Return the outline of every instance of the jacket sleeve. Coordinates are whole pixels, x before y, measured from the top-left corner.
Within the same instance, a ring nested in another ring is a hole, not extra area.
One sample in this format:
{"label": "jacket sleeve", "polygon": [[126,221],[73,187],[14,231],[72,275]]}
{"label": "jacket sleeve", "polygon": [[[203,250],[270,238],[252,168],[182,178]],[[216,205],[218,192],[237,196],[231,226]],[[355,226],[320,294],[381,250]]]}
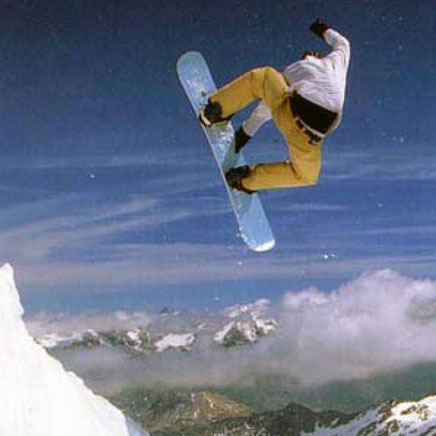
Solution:
{"label": "jacket sleeve", "polygon": [[264,124],[272,118],[271,110],[266,106],[266,104],[261,101],[258,105],[253,111],[247,120],[243,124],[243,130],[248,136],[253,137],[262,125]]}
{"label": "jacket sleeve", "polygon": [[350,60],[350,43],[347,38],[346,38],[338,32],[330,28],[325,32],[325,40],[328,44],[332,46],[333,50],[326,58],[332,61],[334,69],[338,68],[342,69],[346,72],[348,68]]}

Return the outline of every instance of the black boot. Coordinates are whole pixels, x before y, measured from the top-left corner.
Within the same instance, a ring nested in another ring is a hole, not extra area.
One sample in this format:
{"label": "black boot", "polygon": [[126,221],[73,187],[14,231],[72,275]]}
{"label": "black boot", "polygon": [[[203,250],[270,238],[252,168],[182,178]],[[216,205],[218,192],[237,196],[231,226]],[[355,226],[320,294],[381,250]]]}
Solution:
{"label": "black boot", "polygon": [[235,153],[237,154],[247,143],[251,138],[251,136],[247,135],[242,126],[235,132]]}
{"label": "black boot", "polygon": [[206,127],[210,127],[214,125],[228,122],[233,115],[225,118],[222,117],[222,105],[218,102],[211,102],[209,98],[207,105],[202,108],[199,114],[199,121]]}
{"label": "black boot", "polygon": [[243,186],[242,180],[250,175],[250,169],[248,165],[240,167],[232,168],[225,174],[228,185],[232,188],[246,193],[250,195],[258,191],[253,191],[248,189]]}

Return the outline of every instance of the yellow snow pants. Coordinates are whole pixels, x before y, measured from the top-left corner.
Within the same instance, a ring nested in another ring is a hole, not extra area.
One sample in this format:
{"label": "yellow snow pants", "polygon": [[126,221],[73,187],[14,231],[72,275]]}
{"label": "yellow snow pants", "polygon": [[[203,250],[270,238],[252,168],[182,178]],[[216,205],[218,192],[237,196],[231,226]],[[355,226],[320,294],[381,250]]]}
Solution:
{"label": "yellow snow pants", "polygon": [[288,146],[291,161],[261,164],[250,166],[250,175],[242,180],[242,184],[249,190],[255,190],[315,185],[318,180],[321,164],[321,157],[322,141],[315,144],[310,143],[310,138],[298,127],[292,114],[289,101],[290,97],[286,92],[287,83],[283,75],[272,67],[262,67],[247,72],[219,90],[210,97],[211,101],[220,103],[223,110],[222,116],[227,117],[240,110],[255,100],[262,99],[271,111],[275,124],[284,137]]}

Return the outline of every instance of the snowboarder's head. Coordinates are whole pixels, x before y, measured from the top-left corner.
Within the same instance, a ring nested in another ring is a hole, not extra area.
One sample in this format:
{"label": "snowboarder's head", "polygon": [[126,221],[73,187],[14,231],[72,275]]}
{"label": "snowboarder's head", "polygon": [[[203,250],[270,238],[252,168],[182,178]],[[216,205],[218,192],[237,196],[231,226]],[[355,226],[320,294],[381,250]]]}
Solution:
{"label": "snowboarder's head", "polygon": [[319,52],[315,51],[305,51],[301,59],[303,60],[310,56],[313,57],[320,59],[322,59],[323,56]]}

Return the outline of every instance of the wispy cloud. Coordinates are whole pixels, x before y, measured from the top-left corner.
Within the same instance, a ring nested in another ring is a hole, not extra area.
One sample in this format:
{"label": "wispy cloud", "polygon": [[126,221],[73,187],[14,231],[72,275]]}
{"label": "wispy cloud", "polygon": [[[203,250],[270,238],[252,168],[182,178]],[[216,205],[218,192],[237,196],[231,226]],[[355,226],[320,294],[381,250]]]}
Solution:
{"label": "wispy cloud", "polygon": [[89,329],[102,332],[133,329],[136,328],[145,328],[155,319],[153,315],[143,312],[131,312],[117,311],[119,312],[104,314],[77,314],[73,315],[64,313],[47,313],[43,312],[26,319],[26,325],[34,338],[39,338],[45,334],[50,333],[55,333],[59,335],[70,335],[73,333],[82,333]]}
{"label": "wispy cloud", "polygon": [[[30,203],[7,209],[0,220],[5,224],[0,232],[3,261],[11,261],[20,268],[20,279],[24,286],[68,289],[78,283],[101,289],[155,285],[185,285],[220,281],[259,280],[285,280],[290,277],[320,280],[338,277],[344,279],[370,269],[414,266],[417,273],[427,271],[436,259],[421,249],[392,253],[387,250],[371,251],[361,238],[378,234],[376,230],[359,231],[353,237],[361,241],[361,249],[351,256],[343,254],[354,248],[349,234],[331,234],[331,248],[320,247],[317,235],[308,233],[302,240],[280,241],[280,256],[263,256],[260,263],[258,255],[248,252],[241,241],[236,238],[236,223],[234,227],[235,243],[228,246],[222,243],[197,241],[165,241],[163,229],[166,225],[193,222],[199,219],[216,220],[224,212],[231,220],[230,211],[224,201],[216,207],[199,210],[181,202],[167,202],[144,196],[134,196],[130,199],[97,205],[92,198],[77,195]],[[341,210],[341,206],[322,204],[296,204],[295,211],[307,209],[330,212]],[[411,233],[413,228],[392,228],[390,232]],[[432,231],[432,228],[416,228],[421,232]],[[23,221],[23,215],[30,218]]]}
{"label": "wispy cloud", "polygon": [[65,156],[45,156],[40,159],[36,159],[31,155],[27,160],[26,156],[12,157],[6,157],[1,161],[0,166],[8,169],[33,170],[42,169],[46,170],[69,169],[74,169],[107,168],[114,169],[128,167],[147,167],[163,165],[170,167],[170,168],[180,166],[180,161],[187,165],[199,164],[200,160],[197,156],[188,154],[182,150],[178,151],[171,150],[171,155],[150,151],[145,148],[143,153],[106,155],[100,154],[91,155],[85,154],[74,156],[69,155]]}
{"label": "wispy cloud", "polygon": [[283,212],[290,212],[294,213],[305,212],[343,212],[349,210],[349,206],[337,204],[319,203],[312,203],[309,202],[305,203],[299,203],[283,204],[276,208]]}
{"label": "wispy cloud", "polygon": [[409,146],[402,144],[396,147],[390,146],[382,146],[375,148],[364,148],[358,151],[354,150],[350,151],[342,147],[339,151],[337,150],[326,158],[324,164],[324,169],[325,173],[329,178],[336,179],[361,179],[370,180],[374,179],[390,181],[390,182],[403,180],[414,181],[432,181],[436,179],[436,158],[432,150],[428,147],[424,147],[414,146],[414,152],[412,156]]}
{"label": "wispy cloud", "polygon": [[[87,159],[71,157],[39,163],[14,162],[31,173],[34,165],[42,165],[41,177],[60,168],[74,167],[92,174],[94,166],[116,171],[142,165],[149,170],[143,190],[137,186],[127,193],[119,189],[114,192],[104,185],[86,192],[87,183],[77,193],[52,191],[37,197],[45,199],[28,201],[28,194],[3,208],[0,218],[1,260],[12,262],[20,268],[22,283],[35,289],[44,287],[68,289],[76,283],[99,289],[129,286],[193,284],[245,280],[285,280],[289,277],[311,279],[318,281],[335,277],[345,279],[370,269],[414,265],[417,271],[429,271],[434,258],[408,243],[400,252],[383,244],[378,245],[368,240],[376,236],[434,235],[433,225],[394,225],[386,220],[370,228],[351,227],[347,233],[337,226],[326,228],[320,224],[318,214],[330,214],[331,220],[353,213],[353,204],[333,201],[282,201],[290,192],[271,192],[264,196],[279,244],[275,252],[261,258],[246,250],[242,241],[236,237],[237,229],[221,180],[212,160],[209,167],[200,165],[196,157],[186,158],[181,151],[170,163],[164,162],[161,155],[98,157]],[[401,175],[401,171],[375,159],[370,152],[347,152],[327,159],[327,167],[338,168],[338,174],[349,169],[348,177],[359,177],[360,170],[374,175],[373,162]],[[313,229],[306,221],[297,223],[298,228],[291,232],[277,220],[290,213],[309,213],[318,227]],[[231,244],[224,242],[221,227],[226,226],[226,235],[234,235]],[[431,161],[423,158],[417,164],[429,169]],[[192,228],[200,235],[194,240],[188,236]],[[400,156],[402,170],[411,163]],[[4,195],[14,198],[16,193],[7,188]],[[33,186],[24,185],[22,189],[33,190]],[[98,182],[99,175],[96,170],[96,179],[90,183]],[[212,169],[216,171],[214,177],[209,177]],[[197,232],[201,227],[204,238]]]}
{"label": "wispy cloud", "polygon": [[[86,196],[81,198],[70,196],[69,197],[27,204],[16,208],[12,208],[2,217],[4,221],[13,222],[14,217],[20,218],[24,215],[30,217],[22,225],[10,225],[4,230],[0,232],[0,237],[3,247],[7,247],[7,251],[18,252],[21,258],[47,257],[57,249],[68,246],[73,250],[84,244],[88,245],[122,231],[142,227],[152,227],[158,225],[164,217],[157,217],[153,211],[156,204],[155,200],[146,198],[134,198],[128,201],[109,205],[105,205],[88,210],[86,203]],[[83,201],[82,208],[74,210],[73,205],[79,205]],[[166,219],[177,219],[178,214],[176,213],[171,217]],[[70,206],[66,205],[70,201]]]}
{"label": "wispy cloud", "polygon": [[[119,275],[121,270],[125,270],[126,281],[143,274],[144,264],[150,260],[155,267],[159,259],[166,258],[166,262],[175,260],[178,254],[182,256],[183,249],[156,244],[123,242],[123,235],[157,233],[160,227],[179,220],[184,220],[195,214],[193,210],[180,204],[169,207],[167,203],[144,196],[136,196],[127,200],[95,205],[91,199],[85,196],[68,196],[11,207],[2,214],[3,229],[0,233],[3,260],[15,260],[23,267],[25,278],[33,276],[32,282],[43,284],[67,284],[69,280],[103,282],[113,275]],[[114,280],[116,285],[124,280]]]}
{"label": "wispy cloud", "polygon": [[359,231],[358,234],[363,235],[423,235],[427,236],[432,235],[436,235],[436,224],[430,224],[426,225],[412,225],[394,226],[378,227],[373,229],[363,230]]}

